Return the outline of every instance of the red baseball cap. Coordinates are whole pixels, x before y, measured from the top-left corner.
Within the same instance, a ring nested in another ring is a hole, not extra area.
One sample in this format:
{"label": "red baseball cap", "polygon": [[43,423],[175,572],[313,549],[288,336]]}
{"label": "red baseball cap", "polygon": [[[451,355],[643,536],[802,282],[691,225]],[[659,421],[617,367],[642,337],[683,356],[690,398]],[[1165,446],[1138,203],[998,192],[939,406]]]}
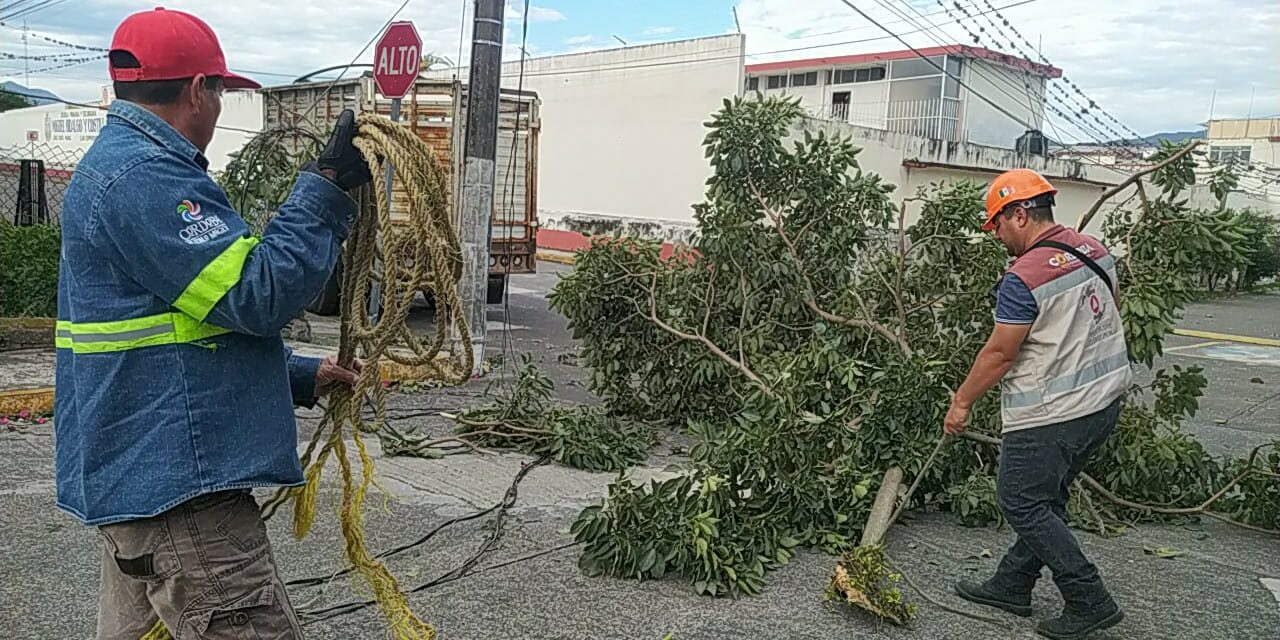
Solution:
{"label": "red baseball cap", "polygon": [[119,67],[109,64],[112,81],[127,82],[183,79],[201,75],[223,78],[223,86],[228,89],[258,89],[262,86],[253,80],[230,72],[227,68],[224,55],[216,36],[207,23],[190,14],[158,7],[154,10],[130,15],[116,28],[110,50],[128,52],[140,63],[140,67]]}

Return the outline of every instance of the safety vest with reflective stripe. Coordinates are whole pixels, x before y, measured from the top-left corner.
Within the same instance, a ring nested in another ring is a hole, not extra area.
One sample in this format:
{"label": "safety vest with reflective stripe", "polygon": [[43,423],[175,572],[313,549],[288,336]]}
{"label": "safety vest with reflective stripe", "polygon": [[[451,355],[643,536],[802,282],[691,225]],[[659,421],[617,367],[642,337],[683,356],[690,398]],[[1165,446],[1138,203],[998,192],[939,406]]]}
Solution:
{"label": "safety vest with reflective stripe", "polygon": [[319,174],[302,173],[287,200],[256,239],[208,173],[204,155],[161,118],[128,101],[115,101],[96,140],[78,166],[62,202],[62,257],[59,276],[55,410],[57,505],[86,523],[95,525],[153,516],[202,493],[245,487],[292,485],[302,482],[292,404],[313,402],[318,359],[295,356],[280,337],[280,331],[318,293],[331,273],[356,206],[347,195]]}
{"label": "safety vest with reflective stripe", "polygon": [[[1046,247],[1034,249],[1017,258],[1009,270],[1025,282],[1036,302],[1038,312],[1013,366],[1002,381],[1002,420],[1004,432],[1059,423],[1082,417],[1104,409],[1129,388],[1132,377],[1118,304],[1104,282],[1090,269],[1072,255]],[[1055,240],[1078,248],[1107,272],[1114,283],[1118,282],[1114,259],[1097,240],[1059,224],[1036,240]]]}

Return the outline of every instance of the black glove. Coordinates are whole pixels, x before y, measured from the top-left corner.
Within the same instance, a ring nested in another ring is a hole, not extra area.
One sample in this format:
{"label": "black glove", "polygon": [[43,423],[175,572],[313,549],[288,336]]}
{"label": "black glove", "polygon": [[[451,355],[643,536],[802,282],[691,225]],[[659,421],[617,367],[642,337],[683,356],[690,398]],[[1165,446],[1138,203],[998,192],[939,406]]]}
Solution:
{"label": "black glove", "polygon": [[349,191],[372,181],[372,176],[363,155],[352,143],[357,130],[354,111],[347,109],[340,114],[331,136],[316,163],[321,175],[325,175],[340,188]]}

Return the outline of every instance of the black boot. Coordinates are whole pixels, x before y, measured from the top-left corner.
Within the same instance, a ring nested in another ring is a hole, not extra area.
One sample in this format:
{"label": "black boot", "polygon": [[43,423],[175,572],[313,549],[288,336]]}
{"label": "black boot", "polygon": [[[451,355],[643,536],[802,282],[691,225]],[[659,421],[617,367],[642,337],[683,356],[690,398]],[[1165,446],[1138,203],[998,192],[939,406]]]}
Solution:
{"label": "black boot", "polygon": [[1017,591],[993,584],[993,579],[981,584],[960,580],[955,587],[956,593],[963,599],[982,605],[995,607],[1018,616],[1027,617],[1032,614],[1031,601],[1031,590]]}
{"label": "black boot", "polygon": [[1041,622],[1036,629],[1039,635],[1056,640],[1076,640],[1085,637],[1091,633],[1111,627],[1123,620],[1123,613],[1113,599],[1108,596],[1101,604],[1085,607],[1068,604],[1059,617]]}

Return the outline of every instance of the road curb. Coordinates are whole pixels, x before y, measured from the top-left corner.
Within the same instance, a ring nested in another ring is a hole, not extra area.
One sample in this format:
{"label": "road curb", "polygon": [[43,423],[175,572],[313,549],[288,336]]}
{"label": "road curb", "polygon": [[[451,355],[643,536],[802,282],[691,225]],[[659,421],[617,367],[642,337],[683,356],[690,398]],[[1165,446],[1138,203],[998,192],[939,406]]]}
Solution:
{"label": "road curb", "polygon": [[537,261],[542,261],[560,264],[569,265],[575,264],[575,258],[574,254],[568,254],[556,252],[540,251],[536,255]]}
{"label": "road curb", "polygon": [[8,416],[15,415],[25,411],[35,414],[45,414],[53,411],[54,397],[54,387],[44,387],[43,388],[8,390],[0,391],[0,415]]}
{"label": "road curb", "polygon": [[1280,347],[1280,340],[1276,339],[1248,336],[1235,335],[1206,331],[1179,329],[1174,329],[1172,333],[1179,336],[1240,343],[1274,347]]}
{"label": "road curb", "polygon": [[56,322],[54,318],[24,318],[0,317],[0,351],[47,347],[53,347]]}

